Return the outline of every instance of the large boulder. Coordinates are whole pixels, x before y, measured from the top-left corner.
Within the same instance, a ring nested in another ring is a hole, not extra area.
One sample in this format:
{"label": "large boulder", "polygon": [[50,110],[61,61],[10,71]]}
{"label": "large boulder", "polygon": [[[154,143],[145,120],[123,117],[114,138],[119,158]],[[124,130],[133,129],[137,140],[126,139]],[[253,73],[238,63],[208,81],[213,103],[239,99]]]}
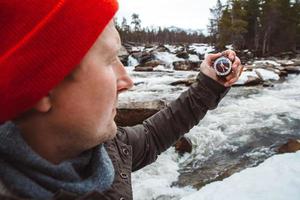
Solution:
{"label": "large boulder", "polygon": [[299,74],[300,72],[300,66],[287,66],[286,68],[285,66],[285,71],[287,71],[287,73],[292,74]]}
{"label": "large boulder", "polygon": [[143,102],[136,102],[122,103],[118,106],[117,113],[115,120],[118,126],[131,126],[142,123],[143,121],[165,107],[166,103],[166,102],[159,100],[155,101]]}
{"label": "large boulder", "polygon": [[199,71],[200,69],[201,62],[199,61],[175,61],[174,63],[173,61],[174,70],[185,71],[191,71],[189,70]]}
{"label": "large boulder", "polygon": [[174,63],[173,61],[174,70],[185,71],[191,70],[191,66],[190,66],[188,61],[175,61]]}
{"label": "large boulder", "polygon": [[183,52],[179,52],[175,55],[179,58],[188,59],[189,58],[189,54],[185,51],[181,51]]}

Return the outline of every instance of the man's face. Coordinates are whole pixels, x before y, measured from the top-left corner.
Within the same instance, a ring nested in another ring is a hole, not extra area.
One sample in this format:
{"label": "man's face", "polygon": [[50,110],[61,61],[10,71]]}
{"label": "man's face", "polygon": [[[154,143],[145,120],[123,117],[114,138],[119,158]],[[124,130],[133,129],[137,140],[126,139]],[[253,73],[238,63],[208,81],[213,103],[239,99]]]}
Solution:
{"label": "man's face", "polygon": [[119,35],[111,22],[102,33],[78,66],[63,82],[50,92],[50,96],[52,108],[49,112],[49,120],[52,127],[58,132],[54,133],[59,135],[75,145],[85,145],[89,147],[92,145],[96,145],[114,137],[116,133],[116,125],[114,120],[118,98],[118,93],[126,90],[132,87],[133,83],[127,74],[117,55],[121,45]]}

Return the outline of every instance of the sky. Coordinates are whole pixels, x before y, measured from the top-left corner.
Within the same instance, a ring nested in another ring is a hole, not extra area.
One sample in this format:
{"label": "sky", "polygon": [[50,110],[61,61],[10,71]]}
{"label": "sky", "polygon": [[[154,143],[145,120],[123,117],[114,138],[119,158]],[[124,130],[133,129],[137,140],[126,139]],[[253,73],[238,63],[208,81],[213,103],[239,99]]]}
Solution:
{"label": "sky", "polygon": [[209,18],[211,17],[209,8],[213,8],[216,4],[216,0],[119,0],[120,7],[117,16],[119,23],[123,17],[127,18],[127,21],[131,21],[131,17],[132,13],[138,13],[142,23],[142,27],[149,26],[159,26],[164,27],[175,26],[180,28],[189,29],[201,30],[205,31],[209,22]]}

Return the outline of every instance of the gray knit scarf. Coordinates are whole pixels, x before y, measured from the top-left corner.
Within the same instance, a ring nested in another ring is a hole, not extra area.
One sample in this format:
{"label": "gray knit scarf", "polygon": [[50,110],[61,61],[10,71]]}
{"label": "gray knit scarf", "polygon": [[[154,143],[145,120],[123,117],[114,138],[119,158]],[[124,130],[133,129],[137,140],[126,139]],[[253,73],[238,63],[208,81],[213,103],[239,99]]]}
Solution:
{"label": "gray knit scarf", "polygon": [[52,197],[54,193],[62,189],[63,190],[79,194],[83,194],[92,190],[103,191],[110,187],[114,178],[114,169],[111,161],[103,145],[99,145],[92,149],[84,152],[76,158],[65,161],[57,165],[55,165],[44,159],[32,150],[23,139],[17,127],[12,122],[8,122],[0,126],[0,178],[9,191],[17,196],[25,198],[42,199],[48,199]]}

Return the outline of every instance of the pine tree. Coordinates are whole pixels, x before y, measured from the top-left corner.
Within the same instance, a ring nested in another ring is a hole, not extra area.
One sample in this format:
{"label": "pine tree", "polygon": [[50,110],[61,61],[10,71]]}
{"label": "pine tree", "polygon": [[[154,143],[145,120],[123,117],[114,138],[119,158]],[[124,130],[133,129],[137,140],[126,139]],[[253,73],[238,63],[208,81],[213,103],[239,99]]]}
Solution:
{"label": "pine tree", "polygon": [[248,22],[247,27],[247,32],[244,37],[247,48],[255,51],[255,52],[259,50],[259,45],[260,45],[259,41],[261,29],[262,28],[261,21],[261,13],[260,9],[261,9],[262,0],[252,0],[248,1],[245,1],[244,3],[245,17],[244,17],[247,22]]}
{"label": "pine tree", "polygon": [[141,30],[141,21],[138,14],[134,13],[133,13],[131,17],[132,17],[131,25],[132,23],[134,26],[134,31],[137,32]]}
{"label": "pine tree", "polygon": [[243,1],[239,0],[233,0],[232,3],[231,18],[232,16],[231,28],[232,38],[231,36],[232,43],[236,49],[241,49],[245,47],[245,41],[244,36],[247,32],[248,21],[245,21],[246,12],[243,7]]}
{"label": "pine tree", "polygon": [[223,6],[220,0],[217,0],[216,6],[210,10],[212,17],[209,21],[208,30],[208,32],[211,38],[211,43],[214,44],[216,43],[217,39],[219,23],[221,19],[222,16]]}
{"label": "pine tree", "polygon": [[232,23],[230,10],[228,4],[227,6],[224,10],[222,14],[222,16],[219,22],[218,31],[217,43],[216,45],[217,49],[224,49],[226,44],[230,44],[231,42],[231,34],[232,36],[231,29]]}

